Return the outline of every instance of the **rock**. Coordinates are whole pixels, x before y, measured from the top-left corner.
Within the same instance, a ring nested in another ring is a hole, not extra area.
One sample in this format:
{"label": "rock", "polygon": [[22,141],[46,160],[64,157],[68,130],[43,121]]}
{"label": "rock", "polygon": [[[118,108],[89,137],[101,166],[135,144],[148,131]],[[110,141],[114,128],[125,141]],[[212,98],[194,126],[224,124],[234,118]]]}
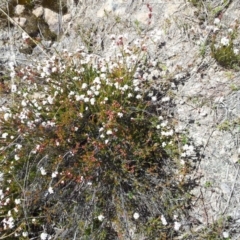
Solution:
{"label": "rock", "polygon": [[25,6],[23,5],[17,5],[15,8],[15,13],[16,15],[20,15],[24,12],[25,8]]}
{"label": "rock", "polygon": [[44,12],[44,10],[42,6],[41,6],[37,8],[32,11],[33,14],[38,18],[42,16]]}
{"label": "rock", "polygon": [[25,26],[24,25],[24,30],[28,33],[30,37],[37,37],[37,36],[39,32],[38,26],[38,22],[37,18],[33,15],[29,16],[27,16],[27,22]]}
{"label": "rock", "polygon": [[50,32],[49,26],[42,18],[38,18],[34,15],[29,15],[31,16],[27,16],[27,22],[24,27],[24,29],[28,34],[31,37],[36,37],[40,36],[40,37],[45,39],[46,40],[55,40],[56,38],[56,34],[51,31]]}
{"label": "rock", "polygon": [[29,47],[21,47],[23,48],[19,48],[19,52],[27,55],[31,55],[33,51],[33,48]]}
{"label": "rock", "polygon": [[39,35],[42,35],[45,40],[55,41],[57,36],[55,33],[50,30],[48,25],[43,19],[39,19],[38,23],[39,25],[39,29],[41,34]]}
{"label": "rock", "polygon": [[238,153],[234,153],[230,158],[231,162],[235,164],[236,163],[239,161],[239,154]]}
{"label": "rock", "polygon": [[66,23],[70,21],[72,17],[71,14],[65,14],[62,19],[63,23]]}
{"label": "rock", "polygon": [[107,13],[111,13],[109,12],[116,14],[118,14],[119,15],[124,13],[125,12],[125,8],[122,8],[119,6],[123,5],[123,0],[107,0],[103,6],[98,10],[97,14],[98,18],[99,16],[100,18],[105,16],[106,14]]}
{"label": "rock", "polygon": [[59,14],[47,8],[45,8],[44,11],[44,19],[48,25],[51,31],[57,34],[59,34]]}
{"label": "rock", "polygon": [[13,20],[15,21],[10,21],[15,25],[19,25],[20,27],[24,27],[27,21],[27,19],[23,17],[14,17]]}

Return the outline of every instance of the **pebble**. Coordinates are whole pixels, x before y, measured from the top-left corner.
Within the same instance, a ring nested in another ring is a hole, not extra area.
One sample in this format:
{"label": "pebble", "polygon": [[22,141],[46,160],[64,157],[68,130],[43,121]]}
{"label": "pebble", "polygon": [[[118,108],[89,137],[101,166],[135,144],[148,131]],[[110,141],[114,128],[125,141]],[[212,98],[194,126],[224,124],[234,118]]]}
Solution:
{"label": "pebble", "polygon": [[40,7],[38,7],[31,12],[37,17],[41,17],[44,13],[44,9],[41,5]]}
{"label": "pebble", "polygon": [[16,15],[20,15],[24,12],[25,8],[25,6],[23,5],[17,5],[15,8],[15,13]]}

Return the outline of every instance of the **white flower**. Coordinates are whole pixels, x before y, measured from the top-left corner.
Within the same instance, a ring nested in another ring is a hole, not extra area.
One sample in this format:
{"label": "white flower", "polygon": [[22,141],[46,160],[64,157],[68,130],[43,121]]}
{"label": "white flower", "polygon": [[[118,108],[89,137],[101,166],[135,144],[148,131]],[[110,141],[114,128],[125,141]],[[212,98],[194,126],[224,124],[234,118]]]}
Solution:
{"label": "white flower", "polygon": [[44,168],[42,167],[40,168],[41,174],[42,175],[46,175],[46,172]]}
{"label": "white flower", "polygon": [[91,98],[90,101],[91,105],[94,105],[95,101],[95,98]]}
{"label": "white flower", "polygon": [[186,157],[187,156],[185,152],[183,153],[181,153],[181,157]]}
{"label": "white flower", "polygon": [[85,83],[82,84],[82,89],[86,89],[88,85]]}
{"label": "white flower", "polygon": [[123,113],[119,112],[119,113],[116,114],[121,118],[123,117]]}
{"label": "white flower", "polygon": [[116,39],[116,35],[114,34],[112,34],[109,36],[111,40],[115,40]]}
{"label": "white flower", "polygon": [[46,240],[48,236],[48,234],[43,232],[43,234],[42,232],[40,236],[41,240]]}
{"label": "white flower", "polygon": [[98,216],[98,220],[100,221],[103,221],[105,217],[101,214]]}
{"label": "white flower", "polygon": [[219,29],[218,27],[214,27],[213,30],[214,33],[220,30]]}
{"label": "white flower", "polygon": [[128,98],[129,98],[133,96],[132,93],[128,93]]}
{"label": "white flower", "polygon": [[0,189],[0,199],[2,200],[4,197],[3,191],[4,190]]}
{"label": "white flower", "polygon": [[10,73],[10,77],[13,78],[14,78],[16,74],[15,71],[13,71]]}
{"label": "white flower", "polygon": [[174,222],[174,229],[175,231],[179,231],[180,227],[181,227],[181,223],[177,222]]}
{"label": "white flower", "polygon": [[139,93],[136,97],[137,99],[141,99],[142,97]]}
{"label": "white flower", "polygon": [[136,221],[140,216],[139,213],[135,212],[133,215],[133,217]]}
{"label": "white flower", "polygon": [[162,128],[163,127],[166,127],[168,123],[167,119],[166,121],[165,121],[160,124]]}
{"label": "white flower", "polygon": [[115,84],[114,82],[114,86],[117,88],[115,89],[119,89],[119,83],[117,82]]}
{"label": "white flower", "polygon": [[3,133],[2,136],[2,138],[7,138],[8,134],[9,133]]}
{"label": "white flower", "polygon": [[83,100],[85,96],[83,95],[75,95],[76,102],[77,101]]}
{"label": "white flower", "polygon": [[54,188],[50,187],[49,186],[48,191],[51,195],[52,194],[54,193],[53,189]]}
{"label": "white flower", "polygon": [[20,144],[16,144],[17,149],[21,149],[22,147],[22,145]]}
{"label": "white flower", "polygon": [[5,205],[6,205],[10,202],[10,198],[7,198],[4,204]]}
{"label": "white flower", "polygon": [[13,217],[9,217],[8,219],[4,218],[2,221],[4,226],[4,229],[10,228],[10,229],[14,227],[14,221]]}
{"label": "white flower", "polygon": [[162,102],[166,102],[170,100],[170,98],[168,97],[163,97],[162,100]]}
{"label": "white flower", "polygon": [[183,149],[185,152],[181,154],[182,157],[191,156],[194,152],[194,147],[192,145],[188,145],[186,143],[183,147]]}
{"label": "white flower", "polygon": [[217,25],[220,23],[220,19],[219,18],[215,18],[214,20],[214,24]]}
{"label": "white flower", "polygon": [[17,86],[14,84],[12,84],[11,88],[11,92],[14,93],[17,91]]}
{"label": "white flower", "polygon": [[[180,163],[181,165],[185,165],[185,161],[182,159],[181,158]],[[186,154],[181,154],[182,157],[186,157]]]}
{"label": "white flower", "polygon": [[239,49],[234,48],[233,51],[235,55],[238,55],[239,53]]}
{"label": "white flower", "polygon": [[5,113],[4,116],[4,120],[7,121],[11,116],[11,114],[9,113]]}
{"label": "white flower", "polygon": [[87,97],[85,97],[84,100],[84,102],[89,102],[89,98]]}
{"label": "white flower", "polygon": [[98,96],[99,95],[99,91],[95,90],[97,91],[94,91],[94,95]]}
{"label": "white flower", "polygon": [[22,202],[21,201],[20,199],[15,199],[15,204],[18,205]]}
{"label": "white flower", "polygon": [[100,78],[98,77],[96,77],[93,82],[94,83],[101,84]]}
{"label": "white flower", "polygon": [[21,158],[17,155],[15,155],[14,158],[16,161],[20,159]]}
{"label": "white flower", "polygon": [[152,98],[152,101],[156,101],[157,99],[157,97],[156,96],[152,96],[151,100]]}
{"label": "white flower", "polygon": [[53,102],[53,98],[50,96],[48,96],[47,100],[49,104],[52,104]]}
{"label": "white flower", "polygon": [[165,215],[161,215],[161,220],[163,225],[167,225],[168,224],[164,216]]}
{"label": "white flower", "polygon": [[227,37],[223,37],[221,40],[221,44],[224,46],[228,46],[229,44],[229,39]]}
{"label": "white flower", "polygon": [[23,107],[27,106],[27,102],[24,100],[22,100],[21,104]]}
{"label": "white flower", "polygon": [[23,237],[27,237],[28,236],[28,232],[23,232],[22,235]]}
{"label": "white flower", "polygon": [[23,32],[22,35],[22,39],[25,40],[29,38],[29,35],[25,32]]}
{"label": "white flower", "polygon": [[107,69],[104,65],[101,69],[102,74],[103,73],[106,72]]}
{"label": "white flower", "polygon": [[57,72],[57,68],[55,67],[53,67],[52,70],[53,74],[55,72]]}
{"label": "white flower", "polygon": [[55,178],[57,176],[58,172],[56,171],[52,173],[52,178]]}
{"label": "white flower", "polygon": [[98,90],[102,87],[101,86],[99,83],[96,87],[96,90]]}
{"label": "white flower", "polygon": [[91,90],[87,90],[87,95],[91,96],[92,95],[92,91]]}
{"label": "white flower", "polygon": [[112,133],[112,130],[109,130],[105,133],[108,135],[112,135],[113,131]]}
{"label": "white flower", "polygon": [[224,239],[225,238],[229,238],[229,232],[224,231],[223,234]]}
{"label": "white flower", "polygon": [[140,80],[138,79],[134,79],[133,81],[133,85],[136,86],[138,86],[140,84]]}
{"label": "white flower", "polygon": [[140,88],[138,86],[134,88],[134,90],[135,92],[140,91]]}

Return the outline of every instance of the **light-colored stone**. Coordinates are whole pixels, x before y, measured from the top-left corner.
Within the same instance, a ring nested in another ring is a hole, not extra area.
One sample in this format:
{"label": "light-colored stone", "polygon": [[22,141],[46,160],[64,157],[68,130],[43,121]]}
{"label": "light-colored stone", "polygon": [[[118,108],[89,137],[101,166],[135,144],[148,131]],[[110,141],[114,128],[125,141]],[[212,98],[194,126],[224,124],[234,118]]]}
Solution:
{"label": "light-colored stone", "polygon": [[49,26],[49,29],[53,32],[57,34],[59,33],[59,14],[47,8],[45,8],[44,11],[44,19]]}
{"label": "light-colored stone", "polygon": [[41,6],[37,8],[32,11],[33,14],[37,17],[41,17],[43,15],[44,11],[43,7]]}
{"label": "light-colored stone", "polygon": [[239,160],[239,154],[238,153],[234,153],[231,157],[230,159],[232,163],[237,163]]}
{"label": "light-colored stone", "polygon": [[15,21],[10,21],[15,25],[19,25],[20,27],[24,27],[27,21],[27,19],[23,17],[14,17],[13,20]]}
{"label": "light-colored stone", "polygon": [[119,7],[125,2],[122,0],[107,0],[103,6],[99,9],[97,13],[97,17],[104,17],[105,13],[106,11],[106,13],[110,13],[110,12],[115,14],[119,14],[119,15],[123,13],[125,8],[123,8]]}
{"label": "light-colored stone", "polygon": [[71,14],[65,14],[62,19],[62,22],[65,23],[69,22],[70,21],[72,17]]}
{"label": "light-colored stone", "polygon": [[16,15],[20,15],[24,12],[25,8],[25,6],[23,5],[17,5],[15,8],[15,13]]}

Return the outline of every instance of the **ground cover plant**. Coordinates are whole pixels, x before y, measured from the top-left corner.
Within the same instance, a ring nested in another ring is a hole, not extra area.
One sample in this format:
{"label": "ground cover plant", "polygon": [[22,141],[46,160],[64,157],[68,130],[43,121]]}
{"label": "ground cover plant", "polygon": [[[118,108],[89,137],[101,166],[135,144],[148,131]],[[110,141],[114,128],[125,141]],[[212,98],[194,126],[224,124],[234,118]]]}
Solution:
{"label": "ground cover plant", "polygon": [[[239,26],[238,22],[237,20],[234,24],[233,28],[229,28],[227,34],[226,33],[224,37],[223,33],[220,40],[216,33],[213,37],[211,47],[211,52],[213,57],[217,62],[220,65],[226,68],[230,68],[238,70],[239,68],[240,62],[240,58],[239,49],[235,46],[238,44],[234,43],[235,39],[237,38]],[[218,25],[220,21],[217,17],[214,22],[218,23],[215,25]]]}
{"label": "ground cover plant", "polygon": [[72,53],[65,51],[41,62],[33,62],[31,66],[20,68],[10,65],[12,79],[10,84],[11,98],[6,106],[1,107],[0,118],[0,145],[1,186],[0,191],[0,218],[1,222],[0,239],[139,239],[139,235],[151,239],[169,239],[178,234],[183,217],[191,199],[189,192],[192,186],[188,174],[192,170],[188,159],[195,155],[195,150],[190,141],[175,131],[173,117],[168,114],[172,103],[167,94],[170,84],[159,81],[158,90],[152,87],[155,80],[145,77],[144,72],[154,65],[148,57],[145,37],[129,45],[125,43],[125,36],[111,36],[111,38],[116,49],[115,55],[107,58],[102,58],[95,55],[86,53],[83,47]]}

